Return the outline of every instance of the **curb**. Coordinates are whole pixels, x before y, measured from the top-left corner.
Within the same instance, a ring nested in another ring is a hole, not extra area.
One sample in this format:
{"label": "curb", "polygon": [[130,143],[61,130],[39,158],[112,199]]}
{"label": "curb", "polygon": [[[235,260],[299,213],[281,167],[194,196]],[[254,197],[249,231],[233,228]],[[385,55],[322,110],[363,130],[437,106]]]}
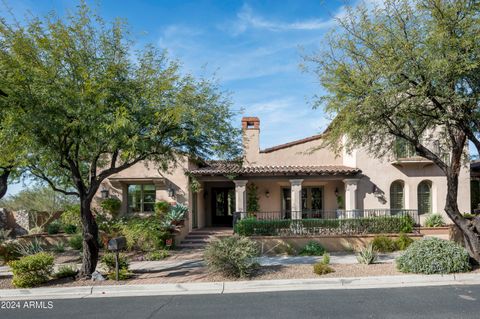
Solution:
{"label": "curb", "polygon": [[214,294],[286,291],[348,289],[366,289],[385,288],[418,287],[456,285],[480,285],[480,274],[451,274],[447,275],[411,275],[364,277],[329,278],[319,279],[303,279],[243,281],[219,282],[163,284],[138,285],[94,286],[47,288],[17,289],[6,289],[0,290],[0,300],[51,299],[67,299],[113,297],[143,296],[178,295]]}

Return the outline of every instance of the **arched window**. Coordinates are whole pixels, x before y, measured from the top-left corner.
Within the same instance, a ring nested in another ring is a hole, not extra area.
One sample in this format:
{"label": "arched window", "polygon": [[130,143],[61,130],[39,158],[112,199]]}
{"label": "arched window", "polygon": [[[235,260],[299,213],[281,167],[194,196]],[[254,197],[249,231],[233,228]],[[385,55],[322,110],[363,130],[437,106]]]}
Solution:
{"label": "arched window", "polygon": [[404,209],[404,185],[403,181],[401,181],[397,180],[392,183],[390,189],[390,208],[393,209]]}
{"label": "arched window", "polygon": [[431,181],[426,180],[421,182],[418,186],[417,191],[418,209],[418,213],[421,214],[427,214],[431,213],[432,202],[431,195],[432,184]]}

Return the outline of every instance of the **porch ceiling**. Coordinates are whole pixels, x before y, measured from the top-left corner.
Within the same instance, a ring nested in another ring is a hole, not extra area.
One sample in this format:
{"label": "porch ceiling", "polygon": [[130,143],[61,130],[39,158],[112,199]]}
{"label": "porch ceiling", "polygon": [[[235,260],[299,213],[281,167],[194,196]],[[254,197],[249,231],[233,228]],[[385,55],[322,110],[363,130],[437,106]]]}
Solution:
{"label": "porch ceiling", "polygon": [[308,166],[298,166],[294,165],[288,166],[265,165],[261,166],[242,166],[236,162],[220,161],[209,162],[209,166],[191,170],[190,173],[197,176],[221,176],[231,174],[243,176],[279,176],[294,175],[317,176],[337,176],[341,175],[346,176],[353,176],[361,173],[361,169],[338,165]]}

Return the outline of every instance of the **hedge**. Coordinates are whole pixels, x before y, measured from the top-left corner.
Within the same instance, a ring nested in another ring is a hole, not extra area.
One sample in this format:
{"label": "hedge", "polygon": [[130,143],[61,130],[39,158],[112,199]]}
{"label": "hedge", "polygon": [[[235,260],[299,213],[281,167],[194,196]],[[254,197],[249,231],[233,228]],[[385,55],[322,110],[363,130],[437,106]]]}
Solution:
{"label": "hedge", "polygon": [[348,219],[312,219],[292,220],[288,219],[282,220],[258,220],[252,217],[241,220],[235,226],[235,230],[239,235],[248,236],[277,236],[300,235],[316,235],[369,234],[392,233],[409,233],[413,231],[414,222],[413,218],[408,215],[402,216],[393,216],[371,217]]}

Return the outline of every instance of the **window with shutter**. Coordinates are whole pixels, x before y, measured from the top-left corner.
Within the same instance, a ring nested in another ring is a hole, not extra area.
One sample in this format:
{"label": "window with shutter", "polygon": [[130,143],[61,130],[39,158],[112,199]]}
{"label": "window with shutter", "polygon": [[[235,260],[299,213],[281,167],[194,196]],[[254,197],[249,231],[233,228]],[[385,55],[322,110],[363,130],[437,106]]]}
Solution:
{"label": "window with shutter", "polygon": [[418,213],[421,214],[427,214],[431,213],[431,185],[432,187],[431,181],[422,181],[418,186],[417,191],[418,209]]}
{"label": "window with shutter", "polygon": [[396,181],[391,184],[390,191],[390,208],[393,209],[404,209],[404,183],[401,181]]}

